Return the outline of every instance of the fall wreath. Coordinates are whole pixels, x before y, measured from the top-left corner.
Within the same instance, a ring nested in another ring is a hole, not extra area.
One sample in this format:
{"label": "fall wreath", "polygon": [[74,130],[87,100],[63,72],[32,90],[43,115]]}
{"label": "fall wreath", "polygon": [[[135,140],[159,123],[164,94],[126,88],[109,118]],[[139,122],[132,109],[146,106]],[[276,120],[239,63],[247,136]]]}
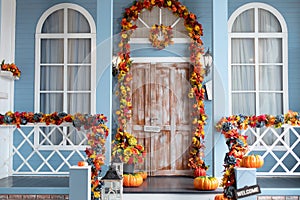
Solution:
{"label": "fall wreath", "polygon": [[166,48],[169,44],[173,44],[174,42],[172,41],[173,35],[172,27],[171,26],[167,26],[154,24],[150,29],[150,32],[149,39],[153,47],[160,49],[162,49]]}

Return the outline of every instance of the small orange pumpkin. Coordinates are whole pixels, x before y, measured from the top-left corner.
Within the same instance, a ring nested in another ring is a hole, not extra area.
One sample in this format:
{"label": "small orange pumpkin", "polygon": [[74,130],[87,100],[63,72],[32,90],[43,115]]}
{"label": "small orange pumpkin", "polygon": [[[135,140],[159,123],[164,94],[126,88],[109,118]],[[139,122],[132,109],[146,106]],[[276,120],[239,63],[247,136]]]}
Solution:
{"label": "small orange pumpkin", "polygon": [[83,166],[87,166],[88,164],[84,161],[80,161],[76,164],[81,167]]}
{"label": "small orange pumpkin", "polygon": [[139,171],[141,172],[136,172],[141,175],[144,181],[147,177],[147,172],[145,171]]}
{"label": "small orange pumpkin", "polygon": [[194,187],[199,190],[216,190],[219,184],[218,181],[219,180],[215,177],[199,176],[194,179]]}
{"label": "small orange pumpkin", "polygon": [[143,181],[143,179],[141,175],[139,174],[123,174],[123,186],[128,187],[137,187],[141,185],[142,185]]}
{"label": "small orange pumpkin", "polygon": [[223,192],[222,194],[217,194],[214,199],[215,200],[228,200],[228,198],[224,196]]}
{"label": "small orange pumpkin", "polygon": [[244,156],[241,161],[240,165],[241,167],[252,168],[258,168],[262,167],[264,163],[264,159],[259,155],[247,155],[249,156]]}

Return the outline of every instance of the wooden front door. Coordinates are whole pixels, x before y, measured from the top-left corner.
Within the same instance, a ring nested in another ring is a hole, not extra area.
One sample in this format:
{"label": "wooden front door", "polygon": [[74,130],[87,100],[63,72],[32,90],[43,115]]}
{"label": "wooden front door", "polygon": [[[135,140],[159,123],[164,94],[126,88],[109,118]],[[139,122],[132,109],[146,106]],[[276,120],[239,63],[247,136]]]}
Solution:
{"label": "wooden front door", "polygon": [[133,113],[131,125],[129,126],[130,130],[146,148],[148,155],[144,166],[139,166],[146,169],[151,176],[168,175],[190,175],[190,171],[187,165],[188,163],[189,149],[191,142],[191,101],[188,97],[188,93],[190,89],[189,81],[190,67],[189,63],[134,63],[131,70],[133,77],[131,89],[132,89],[132,99]]}

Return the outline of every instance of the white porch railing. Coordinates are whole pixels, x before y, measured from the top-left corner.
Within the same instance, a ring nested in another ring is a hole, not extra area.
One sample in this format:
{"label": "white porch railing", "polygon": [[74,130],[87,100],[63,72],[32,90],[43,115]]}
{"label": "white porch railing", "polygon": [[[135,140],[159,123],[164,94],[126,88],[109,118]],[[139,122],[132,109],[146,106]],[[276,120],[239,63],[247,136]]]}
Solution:
{"label": "white porch railing", "polygon": [[73,127],[72,123],[64,123],[60,125],[47,125],[44,123],[38,123],[36,124],[21,125],[20,129],[15,126],[0,126],[0,132],[3,132],[9,130],[9,140],[13,143],[10,145],[11,149],[9,159],[5,162],[11,169],[9,175],[68,175],[69,169],[72,165],[77,165],[78,160],[85,160],[86,156],[84,151],[87,143],[87,139],[85,131],[79,131]]}
{"label": "white porch railing", "polygon": [[[54,175],[68,175],[69,169],[72,165],[76,165],[79,160],[84,160],[86,157],[84,150],[86,149],[87,139],[85,131],[79,131],[70,123],[64,123],[60,125],[47,125],[43,123],[32,124],[22,125],[19,129],[15,126],[9,126],[1,125],[0,129],[2,144],[6,142],[11,144],[6,146],[9,150],[5,149],[0,151],[8,153],[3,163],[9,171],[9,175],[43,175],[47,174]],[[300,126],[283,125],[281,129],[270,128],[261,129],[249,128],[241,133],[248,136],[249,154],[254,153],[262,155],[265,161],[264,167],[257,170],[257,176],[300,176]],[[272,138],[272,143],[266,139],[267,138]],[[8,137],[2,139],[3,134]],[[54,138],[60,138],[59,140]]]}
{"label": "white porch railing", "polygon": [[269,127],[268,128],[260,129],[249,128],[246,130],[242,131],[242,134],[248,136],[249,154],[253,153],[262,155],[265,161],[265,163],[263,167],[257,171],[257,176],[300,176],[300,126],[293,126],[285,124],[281,128],[277,129]]}

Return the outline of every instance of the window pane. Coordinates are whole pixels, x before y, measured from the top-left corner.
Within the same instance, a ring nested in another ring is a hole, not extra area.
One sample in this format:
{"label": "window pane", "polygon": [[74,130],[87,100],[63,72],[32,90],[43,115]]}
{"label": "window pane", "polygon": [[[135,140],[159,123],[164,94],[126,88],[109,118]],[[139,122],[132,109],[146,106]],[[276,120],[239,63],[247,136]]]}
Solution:
{"label": "window pane", "polygon": [[272,115],[276,115],[284,113],[283,112],[283,94],[281,93],[260,93],[259,97],[260,105],[260,113],[268,114]]}
{"label": "window pane", "polygon": [[283,90],[283,79],[282,74],[283,74],[282,70],[282,66],[260,66],[259,69],[259,80],[260,78],[259,85],[259,89],[262,90],[281,91]]}
{"label": "window pane", "polygon": [[60,93],[56,94],[58,93],[53,94],[43,93],[40,96],[40,108],[41,112],[46,113],[58,112],[62,112],[63,110],[63,94]]}
{"label": "window pane", "polygon": [[91,39],[69,39],[68,42],[68,62],[69,64],[76,63],[91,63]]}
{"label": "window pane", "polygon": [[253,66],[232,66],[232,90],[255,90],[255,67]]}
{"label": "window pane", "polygon": [[64,31],[64,14],[63,9],[53,12],[51,15],[48,16],[43,25],[42,29],[42,33],[63,33]]}
{"label": "window pane", "polygon": [[64,81],[63,74],[63,66],[41,66],[40,75],[40,90],[43,91],[56,91],[58,90],[62,91],[63,89],[63,79]]}
{"label": "window pane", "polygon": [[258,15],[259,21],[258,19],[259,28],[259,32],[282,32],[280,23],[279,22],[277,18],[270,12],[266,10],[262,9],[258,9]]}
{"label": "window pane", "polygon": [[68,89],[69,91],[82,90],[86,90],[90,91],[91,89],[91,67],[89,66],[69,66],[68,69]]}
{"label": "window pane", "polygon": [[254,39],[232,39],[232,63],[254,63]]}
{"label": "window pane", "polygon": [[63,39],[42,39],[41,42],[41,63],[63,63],[64,53],[64,46]]}
{"label": "window pane", "polygon": [[68,33],[87,33],[91,32],[89,24],[86,18],[80,13],[79,12],[72,9],[68,9]]}
{"label": "window pane", "polygon": [[70,114],[81,113],[85,114],[86,113],[91,113],[90,107],[92,106],[90,105],[91,99],[91,95],[89,94],[76,94],[72,93],[74,94],[68,94],[68,111]]}
{"label": "window pane", "polygon": [[245,11],[238,16],[234,22],[233,26],[232,27],[232,32],[254,32],[254,9],[250,9]]}
{"label": "window pane", "polygon": [[281,63],[282,61],[282,39],[278,38],[280,39],[274,38],[276,39],[259,39],[259,62],[264,63]]}
{"label": "window pane", "polygon": [[238,114],[251,115],[255,115],[255,94],[253,93],[236,93],[232,94],[232,114]]}

